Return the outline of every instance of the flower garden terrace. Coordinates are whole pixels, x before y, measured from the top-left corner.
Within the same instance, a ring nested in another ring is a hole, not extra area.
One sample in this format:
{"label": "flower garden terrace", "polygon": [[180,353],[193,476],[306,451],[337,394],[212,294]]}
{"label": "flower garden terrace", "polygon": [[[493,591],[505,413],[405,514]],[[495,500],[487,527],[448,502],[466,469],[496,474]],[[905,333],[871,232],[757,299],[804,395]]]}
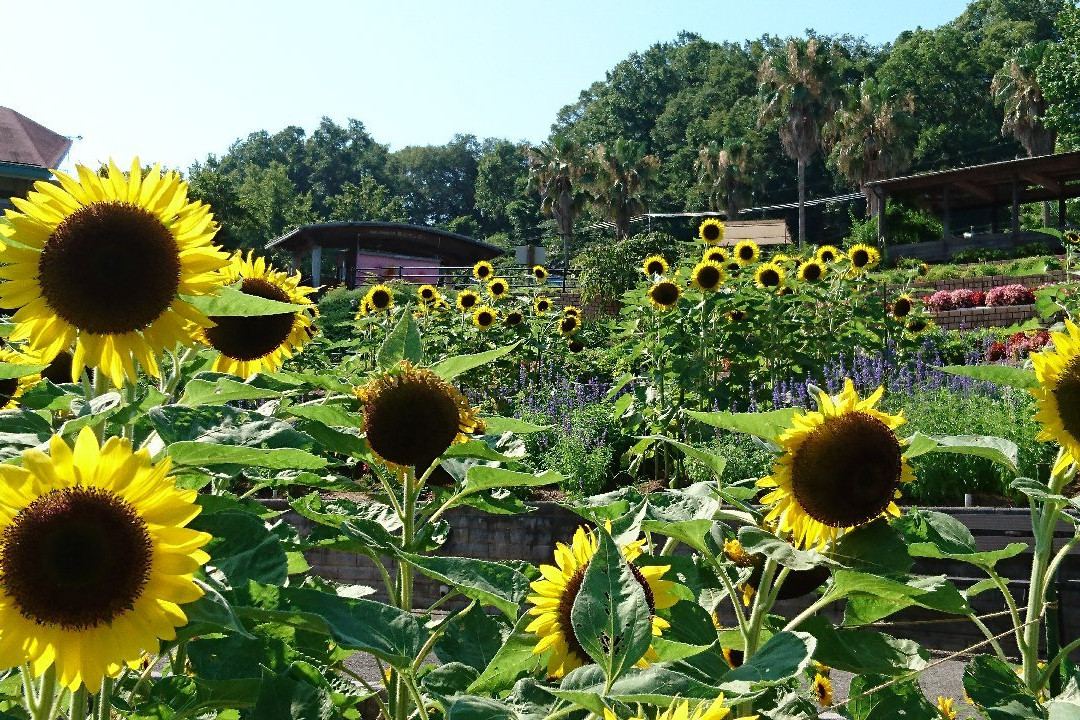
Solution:
{"label": "flower garden terrace", "polygon": [[[616,316],[598,319],[556,301],[543,266],[515,282],[498,262],[478,261],[466,288],[379,283],[312,304],[313,288],[257,256],[222,252],[209,208],[190,200],[179,176],[135,164],[98,175],[84,168],[54,186],[41,183],[2,225],[0,302],[11,310],[11,352],[0,365],[9,407],[0,412],[0,612],[1,694],[8,710],[33,719],[280,715],[285,705],[331,718],[357,717],[363,705],[387,720],[436,717],[636,718],[808,717],[834,705],[829,667],[856,673],[854,696],[885,694],[927,716],[935,710],[911,682],[927,664],[926,649],[865,626],[915,605],[981,632],[965,689],[979,707],[1054,708],[1075,642],[1043,648],[1047,593],[1074,540],[1054,546],[1057,523],[1067,521],[1079,431],[1074,413],[1080,331],[1070,323],[1032,354],[1033,367],[961,363],[992,346],[927,332],[919,301],[874,298],[876,249],[865,245],[789,258],[743,243],[731,259],[716,251],[717,222],[686,243],[684,256],[642,257]],[[985,551],[950,515],[910,506],[933,460],[989,463],[1034,504],[1028,597],[1017,597],[998,569],[1024,549]],[[537,562],[446,554],[460,511],[528,518],[530,491],[559,487],[564,508],[579,518],[572,534],[553,540]],[[916,398],[875,386],[919,383],[919,392],[995,403],[1005,439],[917,427]],[[1001,640],[954,582],[914,570],[914,557],[943,557],[970,565],[1009,623]],[[374,568],[370,584],[318,576],[307,559],[317,552],[335,552]],[[113,275],[132,291],[94,296],[102,271],[82,262],[93,244],[107,243]],[[970,382],[1003,384],[1005,391],[946,383],[925,367],[932,351]],[[810,576],[817,591],[803,609],[784,618],[777,603]],[[273,494],[306,522],[303,534],[258,499]],[[346,660],[369,656],[380,672],[365,677]],[[864,622],[836,626],[824,610],[837,608]],[[419,593],[421,576],[447,588],[442,598]],[[786,392],[809,379],[807,402]],[[1049,463],[1022,454],[1050,450]],[[1030,479],[1013,479],[1030,459]],[[124,309],[134,296],[155,301]]]}

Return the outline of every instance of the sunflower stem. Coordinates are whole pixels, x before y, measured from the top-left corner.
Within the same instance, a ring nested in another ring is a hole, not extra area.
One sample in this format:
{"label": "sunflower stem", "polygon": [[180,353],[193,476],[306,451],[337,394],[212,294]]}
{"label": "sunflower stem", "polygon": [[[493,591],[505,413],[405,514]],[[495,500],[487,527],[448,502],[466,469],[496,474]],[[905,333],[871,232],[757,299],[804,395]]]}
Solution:
{"label": "sunflower stem", "polygon": [[764,619],[771,607],[769,600],[773,593],[773,580],[778,564],[773,558],[767,558],[758,590],[755,596],[754,604],[749,622],[749,628],[747,640],[744,652],[744,663],[752,658],[757,649]]}
{"label": "sunflower stem", "polygon": [[102,683],[94,708],[94,716],[95,720],[110,720],[111,714],[111,698],[114,684],[112,678],[106,677],[102,679]]}
{"label": "sunflower stem", "polygon": [[[415,505],[415,487],[416,481],[415,470],[411,466],[406,468],[402,478],[402,550],[406,552],[411,550],[414,539]],[[426,720],[426,713],[415,687],[402,672],[398,671],[395,678],[395,693],[397,700],[395,711],[397,720],[406,720],[410,714],[405,698],[407,694],[412,697],[422,720]],[[406,612],[412,612],[412,567],[404,560],[400,560],[398,565],[399,607]]]}
{"label": "sunflower stem", "polygon": [[20,667],[20,675],[24,698],[24,703],[32,717],[35,715],[35,709],[38,703],[38,695],[32,677],[32,672],[28,664]]}
{"label": "sunflower stem", "polygon": [[70,707],[69,720],[86,720],[88,713],[88,708],[89,692],[84,684],[81,684],[77,690],[72,693]]}

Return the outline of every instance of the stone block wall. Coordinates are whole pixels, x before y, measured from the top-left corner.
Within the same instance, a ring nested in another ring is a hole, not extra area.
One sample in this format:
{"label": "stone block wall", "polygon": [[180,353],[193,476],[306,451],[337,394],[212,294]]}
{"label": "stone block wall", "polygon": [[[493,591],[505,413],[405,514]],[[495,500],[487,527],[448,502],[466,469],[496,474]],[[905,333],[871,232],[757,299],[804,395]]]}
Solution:
{"label": "stone block wall", "polygon": [[1034,304],[1026,305],[968,308],[939,312],[929,314],[935,323],[943,329],[954,330],[968,330],[977,328],[1000,327],[1008,327],[1038,317],[1038,313]]}

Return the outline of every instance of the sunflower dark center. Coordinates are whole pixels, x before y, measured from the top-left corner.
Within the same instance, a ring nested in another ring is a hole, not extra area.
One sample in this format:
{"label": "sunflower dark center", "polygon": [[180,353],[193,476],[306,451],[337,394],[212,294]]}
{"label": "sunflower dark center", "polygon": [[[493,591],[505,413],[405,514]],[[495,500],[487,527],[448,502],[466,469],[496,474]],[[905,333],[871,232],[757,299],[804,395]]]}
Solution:
{"label": "sunflower dark center", "polygon": [[714,224],[709,224],[704,226],[702,233],[705,240],[712,241],[719,239],[720,235],[720,227]]}
{"label": "sunflower dark center", "polygon": [[806,280],[811,281],[816,281],[820,279],[822,275],[822,270],[821,266],[815,263],[808,263],[803,268],[803,275]]}
{"label": "sunflower dark center", "polygon": [[908,326],[909,331],[916,333],[922,332],[927,328],[927,324],[924,320],[916,319],[911,322]]}
{"label": "sunflower dark center", "polygon": [[550,309],[550,303],[547,301],[540,301],[537,303],[537,307],[541,312],[545,312]]}
{"label": "sunflower dark center", "polygon": [[720,283],[721,277],[719,269],[710,265],[707,265],[699,270],[697,277],[699,285],[707,289],[715,288]]}
{"label": "sunflower dark center", "polygon": [[496,283],[492,285],[491,290],[492,295],[496,296],[500,296],[506,292],[507,288],[504,284],[500,283]]}
{"label": "sunflower dark center", "polygon": [[651,293],[652,299],[661,305],[667,306],[672,305],[678,300],[679,294],[679,287],[673,283],[668,281],[659,283],[652,288]]}
{"label": "sunflower dark center", "polygon": [[901,318],[907,316],[910,312],[912,308],[910,300],[902,297],[896,300],[894,304],[894,316]]}
{"label": "sunflower dark center", "polygon": [[73,358],[70,352],[66,351],[61,351],[49,364],[41,373],[42,377],[56,384],[69,383],[73,382],[72,373],[72,364]]}
{"label": "sunflower dark center", "polygon": [[481,266],[477,268],[477,275],[482,279],[488,277],[491,273],[493,271],[486,266]]}
{"label": "sunflower dark center", "polygon": [[52,625],[71,630],[87,629],[109,622],[135,605],[149,578],[153,557],[151,539],[145,522],[128,502],[106,490],[80,486],[51,492],[39,497],[20,511],[6,528],[0,541],[0,584],[24,617],[41,625]]}
{"label": "sunflower dark center", "polygon": [[[556,611],[559,624],[570,652],[574,654],[583,662],[589,662],[589,656],[582,646],[576,635],[573,627],[571,614],[574,603],[581,588],[589,563],[586,563],[577,569],[567,582]],[[650,586],[637,567],[629,563],[634,579],[643,590],[649,611],[650,620],[655,614],[655,599]]]}
{"label": "sunflower dark center", "polygon": [[709,261],[722,262],[726,259],[723,252],[717,251],[710,251],[705,255],[705,259]]}
{"label": "sunflower dark center", "polygon": [[749,246],[743,246],[739,248],[738,254],[740,259],[746,261],[751,261],[754,257],[754,249]]}
{"label": "sunflower dark center", "polygon": [[494,317],[492,313],[487,311],[482,311],[477,315],[477,320],[480,325],[485,327],[491,325],[494,321]]}
{"label": "sunflower dark center", "polygon": [[[217,325],[205,331],[209,344],[224,356],[240,361],[252,361],[269,355],[284,344],[292,331],[296,313],[285,313],[273,315],[253,316],[213,316],[209,318]],[[240,290],[245,294],[281,302],[291,302],[288,293],[262,278],[243,279]]]}
{"label": "sunflower dark center", "polygon": [[1080,355],[1072,359],[1059,376],[1058,383],[1053,393],[1057,403],[1058,414],[1061,419],[1063,428],[1072,437],[1080,441]]}
{"label": "sunflower dark center", "polygon": [[833,262],[835,259],[835,255],[832,251],[828,251],[828,250],[821,253],[820,258],[825,262]]}
{"label": "sunflower dark center", "polygon": [[425,470],[454,442],[460,427],[459,405],[450,387],[435,376],[421,373],[391,377],[372,394],[364,406],[364,425],[367,441],[373,451],[389,462]]}
{"label": "sunflower dark center", "polygon": [[382,289],[378,289],[373,292],[371,296],[371,302],[374,307],[380,310],[385,309],[390,306],[391,298],[390,293]]}
{"label": "sunflower dark center", "polygon": [[578,322],[575,316],[568,316],[563,318],[560,324],[560,328],[563,333],[570,333],[577,329]]}
{"label": "sunflower dark center", "polygon": [[864,267],[869,261],[869,253],[864,249],[856,249],[851,255],[851,260],[853,265],[858,268]]}
{"label": "sunflower dark center", "polygon": [[81,331],[97,334],[121,334],[141,330],[152,324],[169,308],[179,289],[181,265],[177,243],[170,232],[155,215],[136,205],[124,202],[97,202],[77,210],[60,223],[46,243],[38,261],[39,281],[44,299],[57,315]]}
{"label": "sunflower dark center", "polygon": [[508,313],[505,320],[505,323],[510,326],[514,326],[520,324],[523,320],[523,314],[517,311],[513,311]]}
{"label": "sunflower dark center", "polygon": [[421,297],[426,300],[431,300],[434,296],[434,291],[430,288],[423,288],[421,291]]}
{"label": "sunflower dark center", "polygon": [[774,287],[780,284],[780,275],[776,270],[770,268],[763,270],[759,276],[759,280],[762,285],[766,287]]}
{"label": "sunflower dark center", "polygon": [[832,527],[852,527],[873,519],[886,510],[900,484],[902,462],[900,445],[893,431],[882,421],[864,412],[853,411],[827,418],[810,433],[795,454],[792,464],[792,490],[801,508],[815,520]]}
{"label": "sunflower dark center", "polygon": [[662,274],[664,271],[664,266],[660,261],[654,260],[647,265],[647,270],[650,275],[658,274]]}
{"label": "sunflower dark center", "polygon": [[580,340],[574,339],[569,342],[568,346],[569,350],[573,353],[580,353],[584,348],[584,344]]}
{"label": "sunflower dark center", "polygon": [[475,305],[478,299],[475,295],[469,294],[464,294],[459,297],[459,301],[462,307],[466,308],[470,308]]}

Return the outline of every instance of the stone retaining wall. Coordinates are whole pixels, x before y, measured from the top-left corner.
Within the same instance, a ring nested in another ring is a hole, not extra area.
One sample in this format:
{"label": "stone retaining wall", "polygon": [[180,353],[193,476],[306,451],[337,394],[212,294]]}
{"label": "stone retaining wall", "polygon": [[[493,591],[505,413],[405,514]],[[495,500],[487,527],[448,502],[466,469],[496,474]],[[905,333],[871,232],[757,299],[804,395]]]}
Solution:
{"label": "stone retaining wall", "polygon": [[1000,327],[1009,327],[1015,324],[1022,323],[1039,316],[1034,304],[1025,305],[967,308],[933,313],[929,315],[939,327],[949,330],[968,330],[977,328]]}

